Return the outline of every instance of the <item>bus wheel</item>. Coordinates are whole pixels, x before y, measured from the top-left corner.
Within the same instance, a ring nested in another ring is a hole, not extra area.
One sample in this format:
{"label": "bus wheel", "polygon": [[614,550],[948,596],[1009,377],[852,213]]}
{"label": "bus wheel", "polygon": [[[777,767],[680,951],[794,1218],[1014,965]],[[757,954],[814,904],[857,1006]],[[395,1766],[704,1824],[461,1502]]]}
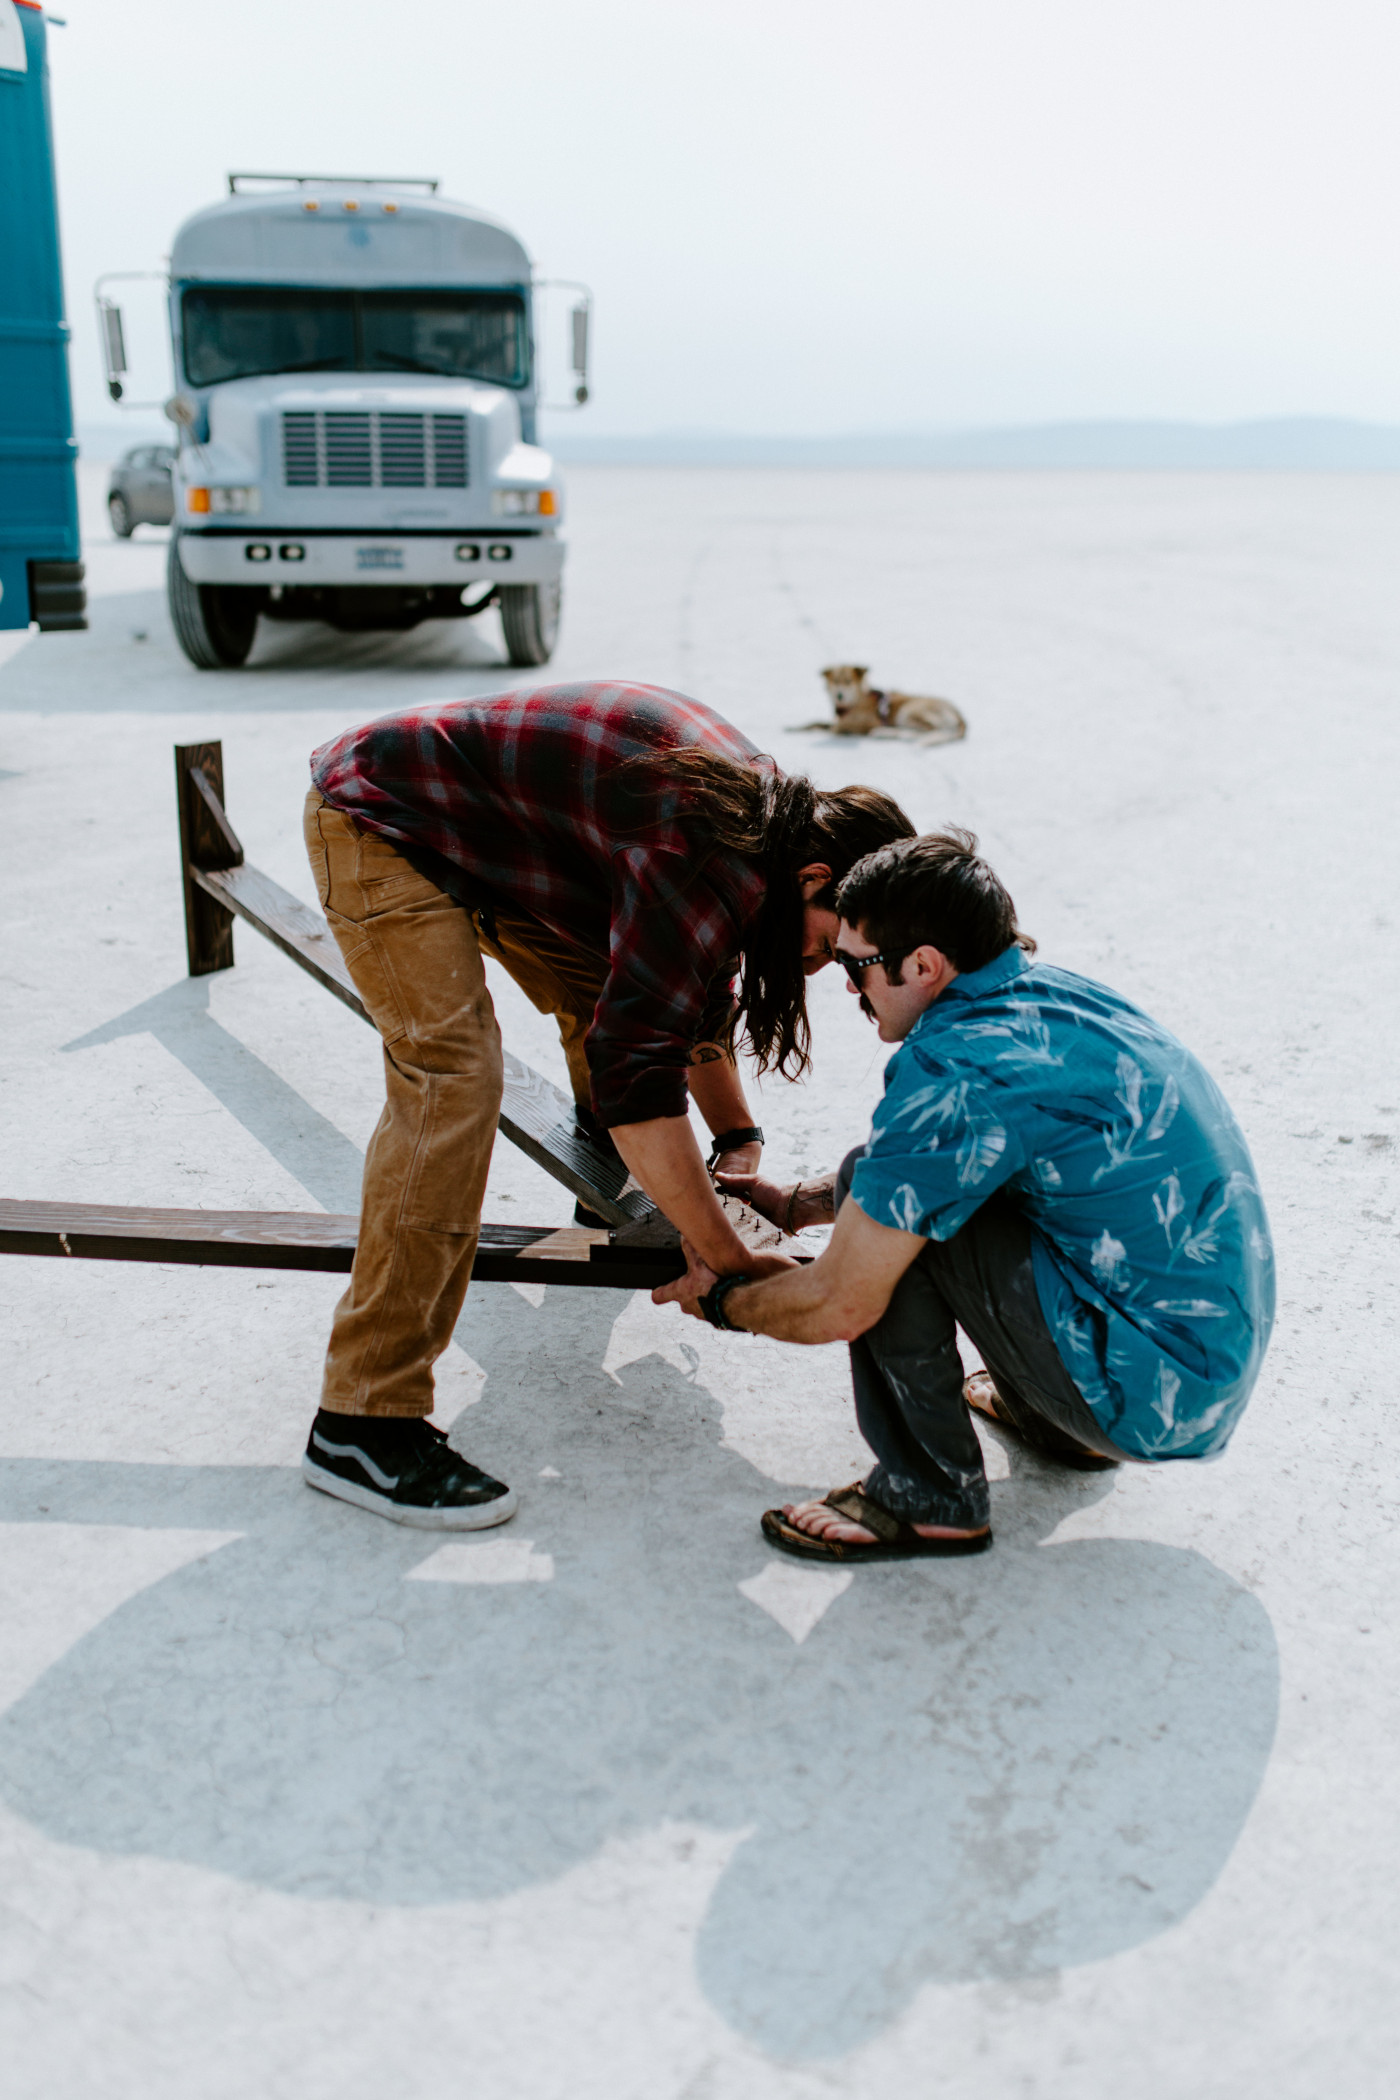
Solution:
{"label": "bus wheel", "polygon": [[518,667],[542,665],[549,661],[557,640],[563,591],[557,579],[545,584],[502,587],[499,594],[502,626],[510,663]]}
{"label": "bus wheel", "polygon": [[255,589],[195,584],[187,577],[179,556],[177,536],[173,532],[169,544],[167,571],[167,594],[173,628],[181,648],[192,664],[201,669],[230,668],[245,664],[256,633],[260,592]]}

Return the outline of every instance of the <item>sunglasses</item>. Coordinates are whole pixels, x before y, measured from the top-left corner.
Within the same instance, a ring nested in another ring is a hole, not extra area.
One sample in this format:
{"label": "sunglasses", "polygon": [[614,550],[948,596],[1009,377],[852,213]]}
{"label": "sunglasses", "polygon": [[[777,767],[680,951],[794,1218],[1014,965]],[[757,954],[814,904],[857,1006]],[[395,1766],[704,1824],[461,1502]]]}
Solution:
{"label": "sunglasses", "polygon": [[874,954],[866,957],[857,957],[838,947],[832,950],[834,959],[844,967],[851,982],[857,989],[861,989],[864,972],[877,963],[885,965],[888,971],[890,966],[901,964],[907,951]]}

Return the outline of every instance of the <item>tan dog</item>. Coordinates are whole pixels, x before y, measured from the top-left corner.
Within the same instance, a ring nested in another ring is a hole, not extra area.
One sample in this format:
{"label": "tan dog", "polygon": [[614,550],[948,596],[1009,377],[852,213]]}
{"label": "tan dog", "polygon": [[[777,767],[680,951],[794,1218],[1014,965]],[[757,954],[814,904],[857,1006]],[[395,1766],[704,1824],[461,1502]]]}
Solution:
{"label": "tan dog", "polygon": [[867,667],[853,665],[829,666],[821,674],[827,686],[836,721],[809,724],[808,728],[829,728],[843,735],[865,735],[881,731],[911,733],[923,741],[940,743],[959,740],[967,734],[967,721],[952,703],[944,699],[873,688],[868,683]]}

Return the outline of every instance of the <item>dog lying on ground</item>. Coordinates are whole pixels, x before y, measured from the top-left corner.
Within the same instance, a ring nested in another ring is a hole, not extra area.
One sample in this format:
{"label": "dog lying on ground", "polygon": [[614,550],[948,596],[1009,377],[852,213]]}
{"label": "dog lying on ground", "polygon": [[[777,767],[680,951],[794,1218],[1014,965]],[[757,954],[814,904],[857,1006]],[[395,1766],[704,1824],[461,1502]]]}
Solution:
{"label": "dog lying on ground", "polygon": [[809,729],[831,729],[839,735],[865,735],[882,730],[911,733],[927,743],[961,740],[967,733],[966,719],[950,701],[930,696],[917,696],[869,686],[867,667],[843,664],[822,670],[836,719],[802,725]]}

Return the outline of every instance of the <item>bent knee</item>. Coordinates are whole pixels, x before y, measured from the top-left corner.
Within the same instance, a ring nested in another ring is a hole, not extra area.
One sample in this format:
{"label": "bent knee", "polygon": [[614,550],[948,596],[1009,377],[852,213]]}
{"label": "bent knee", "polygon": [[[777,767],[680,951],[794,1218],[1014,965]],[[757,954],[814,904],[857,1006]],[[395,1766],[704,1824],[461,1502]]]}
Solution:
{"label": "bent knee", "polygon": [[503,1090],[504,1060],[499,1027],[488,1001],[482,1014],[456,1014],[435,1025],[409,1025],[403,1034],[385,1042],[386,1053],[403,1073],[428,1079],[467,1082],[499,1099]]}
{"label": "bent knee", "polygon": [[865,1154],[866,1147],[863,1145],[852,1148],[843,1160],[837,1172],[834,1193],[834,1208],[838,1210],[849,1195],[856,1165]]}

